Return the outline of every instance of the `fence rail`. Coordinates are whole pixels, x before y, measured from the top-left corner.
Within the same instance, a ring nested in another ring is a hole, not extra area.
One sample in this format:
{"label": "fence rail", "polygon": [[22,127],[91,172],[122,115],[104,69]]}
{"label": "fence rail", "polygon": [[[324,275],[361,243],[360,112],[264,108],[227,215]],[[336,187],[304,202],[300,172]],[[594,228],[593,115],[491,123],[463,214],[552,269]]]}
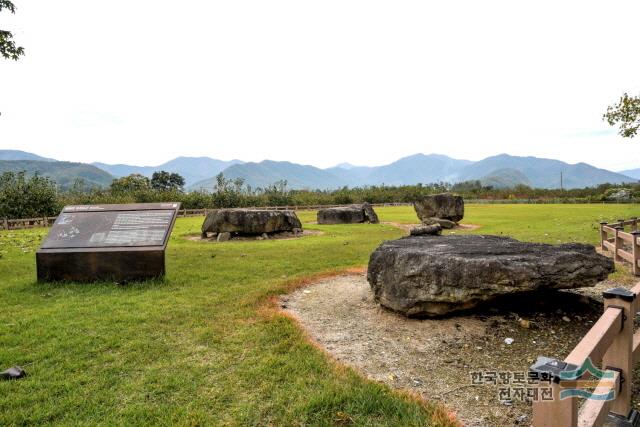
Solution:
{"label": "fence rail", "polygon": [[[533,427],[547,427],[602,426],[606,422],[620,426],[633,426],[640,422],[640,413],[631,407],[631,397],[633,368],[640,358],[640,331],[634,333],[634,318],[640,307],[638,296],[640,292],[640,282],[631,289],[615,288],[604,292],[604,313],[580,342],[563,361],[541,357],[531,368],[531,373],[540,378],[544,378],[549,382],[539,382],[533,405]],[[580,409],[578,398],[582,396],[588,397]],[[590,379],[586,382],[581,382],[595,373],[597,384]],[[545,400],[540,397],[543,393],[543,389],[549,391],[546,395],[552,397]],[[591,366],[600,369],[583,368]],[[575,393],[577,389],[583,393]]]}
{"label": "fence rail", "polygon": [[[600,222],[601,249],[603,254],[611,254],[615,262],[621,262],[626,261],[632,265],[632,271],[634,275],[640,276],[640,232],[638,228],[640,220],[634,217],[628,220],[620,219],[616,222],[611,224],[604,222]],[[629,232],[625,231],[625,227],[629,227]]]}
{"label": "fence rail", "polygon": [[[0,230],[16,230],[51,226],[56,221],[57,217],[42,217],[38,218],[14,219],[0,219]],[[349,206],[347,205],[307,205],[303,206],[277,206],[255,207],[248,207],[242,209],[259,210],[292,210],[296,211],[311,210],[316,210],[324,208],[332,207]],[[208,212],[216,209],[183,209],[178,212],[178,217],[187,217],[206,216]],[[374,207],[395,206],[409,206],[413,203],[385,203],[381,204],[373,204]]]}

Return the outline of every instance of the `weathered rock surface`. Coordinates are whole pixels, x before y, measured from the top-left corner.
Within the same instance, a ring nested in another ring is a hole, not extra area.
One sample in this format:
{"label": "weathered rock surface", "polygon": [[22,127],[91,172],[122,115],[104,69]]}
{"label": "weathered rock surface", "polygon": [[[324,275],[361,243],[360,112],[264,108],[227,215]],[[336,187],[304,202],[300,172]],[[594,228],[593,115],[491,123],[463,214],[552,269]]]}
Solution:
{"label": "weathered rock surface", "polygon": [[433,225],[421,225],[414,227],[410,229],[410,235],[440,235],[442,231],[442,227],[438,224]]}
{"label": "weathered rock surface", "polygon": [[433,195],[427,196],[420,200],[414,202],[414,208],[421,221],[425,221],[429,218],[440,218],[455,222],[458,222],[464,218],[464,202],[462,197],[447,193]]}
{"label": "weathered rock surface", "polygon": [[271,233],[289,231],[302,228],[301,223],[296,214],[292,211],[255,210],[241,209],[222,209],[209,212],[202,226],[202,234],[211,233],[236,233],[248,235],[259,235],[265,233]]}
{"label": "weathered rock surface", "polygon": [[367,278],[376,299],[381,305],[408,316],[437,316],[469,308],[502,295],[546,289],[562,289],[593,286],[615,270],[612,259],[597,254],[593,246],[582,244],[553,245],[521,242],[507,237],[475,235],[458,235],[436,236],[423,235],[407,237],[384,243],[374,251],[370,258]]}
{"label": "weathered rock surface", "polygon": [[457,224],[454,222],[446,219],[438,218],[432,217],[434,218],[429,218],[422,220],[422,223],[426,225],[438,225],[442,228],[446,229],[450,229],[454,228]]}
{"label": "weathered rock surface", "polygon": [[366,222],[375,223],[379,222],[377,215],[369,203],[362,204],[356,204],[348,206],[334,207],[330,208],[320,209],[317,214],[317,220],[318,224],[341,224],[362,223]]}

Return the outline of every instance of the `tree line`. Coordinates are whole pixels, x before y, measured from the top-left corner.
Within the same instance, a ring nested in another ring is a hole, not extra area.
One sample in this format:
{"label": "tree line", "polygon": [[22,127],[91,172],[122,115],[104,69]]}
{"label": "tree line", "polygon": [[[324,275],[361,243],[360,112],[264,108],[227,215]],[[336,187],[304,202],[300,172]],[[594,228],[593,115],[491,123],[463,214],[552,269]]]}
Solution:
{"label": "tree line", "polygon": [[253,188],[240,179],[228,179],[222,173],[217,176],[215,186],[209,191],[184,192],[184,178],[177,174],[159,170],[150,178],[135,174],[113,180],[109,188],[96,188],[88,190],[82,181],[78,180],[71,189],[64,191],[58,189],[54,181],[39,175],[28,176],[25,172],[6,172],[0,175],[0,218],[27,218],[49,216],[56,216],[65,205],[84,204],[138,203],[180,201],[184,209],[205,209],[268,206],[299,206],[345,204],[368,202],[373,203],[410,203],[424,196],[448,191],[462,195],[465,199],[529,201],[592,202],[640,200],[640,184],[630,184],[620,185],[604,184],[594,187],[567,190],[555,189],[537,189],[522,185],[511,188],[496,188],[485,186],[479,181],[468,181],[454,184],[436,183],[399,186],[370,186],[350,188],[346,187],[334,190],[301,190],[289,189],[285,180],[264,188]]}

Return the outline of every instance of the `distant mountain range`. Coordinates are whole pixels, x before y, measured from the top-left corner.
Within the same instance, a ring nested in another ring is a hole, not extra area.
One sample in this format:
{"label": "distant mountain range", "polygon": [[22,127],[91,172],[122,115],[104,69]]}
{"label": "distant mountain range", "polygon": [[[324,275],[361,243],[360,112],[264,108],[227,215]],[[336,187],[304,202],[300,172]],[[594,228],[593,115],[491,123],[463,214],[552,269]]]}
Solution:
{"label": "distant mountain range", "polygon": [[164,170],[168,172],[177,173],[184,177],[187,186],[202,180],[210,178],[229,167],[236,164],[243,163],[239,160],[224,161],[205,157],[179,157],[158,166],[133,166],[122,164],[116,164],[114,165],[96,162],[91,164],[97,167],[108,172],[116,177],[126,176],[135,173],[150,177],[156,171]]}
{"label": "distant mountain range", "polygon": [[470,180],[477,180],[497,188],[509,188],[520,184],[538,188],[559,188],[561,181],[564,188],[582,188],[607,183],[615,184],[637,182],[640,177],[640,168],[619,173],[597,168],[586,163],[570,164],[558,160],[502,154],[478,161],[460,160],[437,154],[417,154],[400,159],[387,165],[373,167],[357,166],[345,163],[325,169],[283,161],[266,160],[256,163],[237,160],[225,161],[204,157],[180,157],[158,166],[111,165],[102,163],[87,164],[62,162],[15,150],[0,150],[0,172],[7,170],[26,170],[30,173],[37,171],[56,180],[61,187],[69,186],[77,177],[92,185],[107,186],[113,178],[135,173],[151,176],[154,171],[164,170],[178,173],[184,177],[187,183],[187,190],[214,190],[215,176],[221,172],[229,179],[241,178],[254,188],[263,188],[285,179],[290,189],[333,189],[345,186],[352,187],[370,185],[408,185],[420,183],[447,182],[452,183]]}
{"label": "distant mountain range", "polygon": [[[223,171],[226,178],[241,178],[254,187],[263,187],[281,180],[287,180],[289,188],[333,189],[345,186],[353,187],[367,185],[409,185],[419,183],[448,182],[452,183],[470,180],[479,180],[485,185],[491,185],[497,188],[509,188],[520,184],[538,188],[560,188],[561,174],[563,188],[581,188],[607,183],[637,182],[634,178],[581,163],[572,165],[556,160],[531,157],[520,157],[503,154],[475,162],[451,158],[447,156],[435,154],[428,155],[416,154],[383,166],[370,167],[343,165],[325,169],[285,162],[266,161],[231,166]],[[195,183],[188,188],[192,190],[212,190],[216,179],[209,179]]]}

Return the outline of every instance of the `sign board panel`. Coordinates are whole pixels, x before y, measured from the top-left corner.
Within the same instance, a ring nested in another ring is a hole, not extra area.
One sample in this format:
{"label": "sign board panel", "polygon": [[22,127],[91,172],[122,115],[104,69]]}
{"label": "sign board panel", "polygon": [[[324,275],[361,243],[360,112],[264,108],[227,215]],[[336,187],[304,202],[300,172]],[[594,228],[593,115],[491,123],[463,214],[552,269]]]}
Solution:
{"label": "sign board panel", "polygon": [[169,237],[180,207],[180,203],[144,203],[146,204],[68,206],[63,209],[40,248],[36,253],[38,280],[63,280],[86,281],[109,280],[123,281],[162,276],[165,270],[164,255]]}

